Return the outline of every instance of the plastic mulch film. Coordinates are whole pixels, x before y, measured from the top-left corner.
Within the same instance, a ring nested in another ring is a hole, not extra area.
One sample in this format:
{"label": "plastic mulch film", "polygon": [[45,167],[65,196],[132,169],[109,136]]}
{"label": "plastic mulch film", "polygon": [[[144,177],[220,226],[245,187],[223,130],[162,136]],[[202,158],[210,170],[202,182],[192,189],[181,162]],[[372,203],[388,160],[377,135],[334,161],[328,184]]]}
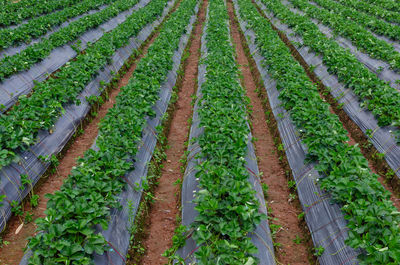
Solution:
{"label": "plastic mulch film", "polygon": [[400,146],[396,144],[396,139],[391,132],[399,129],[392,126],[378,127],[378,122],[372,113],[367,109],[360,107],[358,96],[354,94],[352,90],[344,86],[335,75],[329,74],[327,68],[323,63],[321,55],[316,55],[309,47],[302,45],[303,41],[301,37],[296,34],[286,25],[282,23],[269,12],[262,3],[258,1],[257,3],[264,13],[279,30],[283,31],[295,47],[307,64],[315,66],[314,72],[326,87],[330,88],[330,92],[333,97],[338,100],[338,103],[343,104],[343,109],[350,118],[362,131],[367,136],[371,142],[379,152],[384,154],[384,158],[397,177],[400,177]]}
{"label": "plastic mulch film", "polygon": [[[192,123],[190,131],[188,151],[187,164],[183,180],[181,196],[182,210],[182,224],[188,227],[193,223],[198,213],[194,208],[196,206],[193,202],[195,193],[199,191],[195,167],[205,160],[197,155],[202,152],[199,144],[191,139],[198,138],[204,131],[203,127],[199,127],[200,120],[198,115],[199,101],[201,97],[201,85],[205,82],[206,64],[199,64],[198,73],[198,86],[196,103],[194,107]],[[260,261],[258,264],[265,265],[275,264],[274,249],[268,222],[267,220],[263,220],[250,235],[253,244],[257,247],[258,251],[254,256],[258,257]],[[259,211],[267,215],[267,211],[263,193],[260,183],[258,167],[254,148],[251,142],[251,134],[249,134],[249,140],[247,145],[248,149],[247,156],[245,157],[249,174],[249,181],[257,192],[256,196],[260,203]],[[184,246],[177,251],[177,254],[184,259],[186,264],[194,264],[195,260],[194,254],[198,248],[197,244],[192,237],[188,237]],[[205,25],[201,41],[201,50],[202,58],[207,57],[206,38],[207,25]],[[208,22],[208,11],[206,20]]]}
{"label": "plastic mulch film", "polygon": [[57,70],[70,60],[77,56],[77,52],[71,47],[75,46],[79,47],[79,50],[83,50],[91,43],[95,42],[103,36],[104,32],[107,32],[115,28],[124,21],[135,11],[147,5],[151,0],[141,0],[140,2],[130,9],[120,13],[115,17],[109,20],[98,27],[87,31],[76,40],[68,44],[53,50],[48,57],[32,66],[29,70],[17,73],[11,76],[0,83],[0,106],[5,105],[0,111],[0,115],[3,113],[18,101],[18,97],[29,93],[34,86],[34,81],[41,82],[47,79],[49,75]]}
{"label": "plastic mulch film", "polygon": [[72,104],[65,107],[65,113],[56,121],[52,134],[46,131],[40,131],[38,138],[38,142],[28,150],[18,154],[21,158],[21,163],[15,163],[0,169],[0,194],[6,196],[0,209],[0,231],[4,229],[7,221],[11,215],[11,209],[10,202],[14,200],[21,202],[30,191],[32,187],[28,186],[21,190],[21,174],[27,174],[32,181],[32,185],[34,186],[49,166],[51,162],[45,162],[38,157],[45,156],[57,155],[63,148],[76,131],[81,122],[89,112],[91,107],[85,98],[93,95],[98,96],[101,94],[100,83],[102,81],[107,83],[111,81],[114,76],[137,48],[149,37],[152,32],[161,22],[171,8],[174,1],[171,0],[160,18],[145,26],[136,37],[131,38],[128,45],[117,50],[112,58],[111,63],[104,68],[85,88],[83,92],[78,96],[81,102],[79,106]]}
{"label": "plastic mulch film", "polygon": [[335,265],[340,264],[344,265],[357,264],[357,257],[360,253],[360,250],[355,250],[345,244],[344,240],[348,237],[347,232],[346,221],[340,209],[340,206],[331,202],[331,196],[319,188],[318,181],[321,177],[315,169],[315,163],[308,165],[305,161],[307,149],[298,137],[299,133],[292,122],[289,113],[281,106],[281,102],[278,98],[279,92],[276,87],[276,81],[272,80],[268,74],[265,65],[264,58],[261,56],[255,43],[255,35],[253,31],[246,28],[247,23],[243,21],[237,11],[239,7],[236,0],[234,0],[235,9],[237,14],[240,26],[246,38],[251,53],[255,61],[262,78],[268,97],[271,108],[274,115],[287,158],[295,181],[300,202],[305,215],[305,220],[309,229],[315,248],[322,246],[325,250],[318,259],[321,265]]}
{"label": "plastic mulch film", "polygon": [[[77,2],[76,2],[71,5],[67,5],[59,9],[51,10],[53,11],[43,13],[34,17],[31,17],[23,19],[22,21],[16,24],[13,24],[8,26],[0,25],[0,29],[5,28],[13,29],[23,24],[27,24],[30,20],[34,19],[35,17],[42,16],[50,15],[56,12],[58,12],[64,9],[65,8],[71,7],[78,4]],[[17,9],[12,12],[20,12],[21,9],[30,8],[32,8],[32,4],[30,7],[25,7],[21,6]],[[35,7],[37,6],[33,5],[34,8],[37,8]],[[0,2],[0,6],[1,8],[1,4]],[[20,1],[18,0],[17,0],[18,2]],[[33,2],[32,0],[31,2]],[[1,9],[0,11],[2,11]],[[15,2],[16,4],[16,1]]]}
{"label": "plastic mulch film", "polygon": [[[348,50],[363,64],[372,72],[376,74],[378,77],[384,81],[389,82],[390,86],[396,89],[400,92],[400,83],[396,83],[397,80],[400,80],[400,73],[395,71],[391,69],[389,64],[381,60],[372,58],[366,53],[364,53],[356,48],[349,39],[340,36],[336,36],[331,28],[324,25],[317,20],[312,18],[309,19],[318,27],[320,31],[328,37],[333,39],[343,48]],[[303,16],[306,14],[302,11],[293,7],[288,0],[283,0],[282,4],[286,5],[292,12]],[[388,40],[379,36],[378,38],[385,41]],[[312,2],[309,3],[321,8],[319,6]],[[393,43],[393,41],[390,42]]]}
{"label": "plastic mulch film", "polygon": [[[388,43],[392,44],[394,48],[397,52],[400,52],[400,42],[396,40],[393,40],[385,36],[376,34],[376,33],[372,31],[368,28],[364,27],[364,28],[377,38],[387,42]],[[319,5],[314,2],[311,2],[310,0],[309,4],[312,4],[316,6],[322,8]],[[281,2],[284,3],[285,5],[285,2]]]}
{"label": "plastic mulch film", "polygon": [[12,46],[8,48],[4,49],[0,51],[0,59],[4,58],[6,56],[11,56],[16,54],[27,48],[27,47],[31,45],[39,42],[43,39],[48,37],[60,29],[65,27],[69,25],[71,23],[78,20],[83,17],[89,15],[96,13],[108,7],[108,5],[104,5],[96,9],[91,10],[86,13],[67,20],[63,23],[61,25],[55,26],[44,35],[36,39],[34,39],[29,43],[22,43],[16,46]]}
{"label": "plastic mulch film", "polygon": [[[174,87],[178,76],[177,72],[180,65],[182,56],[191,34],[194,22],[196,21],[197,13],[199,9],[199,4],[195,9],[195,13],[191,18],[185,34],[180,39],[179,49],[174,53],[172,69],[168,72],[167,79],[161,86],[159,97],[161,97],[153,108],[157,115],[151,119],[147,119],[147,123],[144,129],[137,153],[134,159],[134,170],[128,173],[125,177],[127,181],[126,189],[119,195],[119,201],[122,206],[121,210],[112,209],[108,229],[104,232],[99,225],[96,229],[101,232],[109,243],[111,250],[101,255],[94,254],[94,263],[98,265],[120,265],[125,264],[130,242],[130,226],[134,223],[137,210],[139,207],[142,195],[142,188],[138,192],[137,186],[142,187],[142,184],[147,175],[148,166],[153,154],[157,141],[158,133],[156,128],[161,124],[163,115],[166,113],[171,96],[173,87]],[[27,265],[31,253],[27,252],[19,265]],[[169,7],[173,6],[171,1]],[[95,145],[91,148],[96,149]]]}

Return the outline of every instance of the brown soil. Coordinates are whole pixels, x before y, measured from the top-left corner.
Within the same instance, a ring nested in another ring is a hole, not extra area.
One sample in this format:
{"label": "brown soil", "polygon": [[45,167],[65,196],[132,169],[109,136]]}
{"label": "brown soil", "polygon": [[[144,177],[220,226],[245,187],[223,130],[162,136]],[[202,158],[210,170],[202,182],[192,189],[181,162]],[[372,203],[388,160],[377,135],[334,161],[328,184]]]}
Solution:
{"label": "brown soil", "polygon": [[175,186],[173,182],[183,178],[180,169],[182,165],[180,161],[186,149],[185,141],[187,140],[190,126],[188,120],[192,117],[191,97],[195,92],[197,85],[197,74],[200,51],[202,29],[202,25],[205,19],[205,11],[207,4],[207,0],[205,0],[202,5],[199,11],[197,23],[195,26],[189,50],[189,56],[186,60],[184,70],[184,74],[181,86],[178,93],[178,98],[171,122],[167,140],[169,147],[166,151],[166,160],[163,164],[161,175],[159,179],[159,184],[154,193],[156,200],[151,209],[148,220],[148,235],[143,244],[146,250],[146,254],[143,258],[141,264],[149,265],[164,264],[168,262],[167,258],[161,256],[172,244],[172,239],[176,225],[176,216],[179,215],[179,207],[180,203],[177,195],[180,191],[179,186]]}
{"label": "brown soil", "polygon": [[[263,172],[262,181],[268,185],[268,206],[270,210],[269,215],[274,218],[270,223],[281,226],[275,236],[274,242],[277,246],[277,250],[275,254],[278,261],[283,264],[309,264],[308,257],[308,246],[305,242],[306,236],[300,222],[297,217],[301,212],[295,200],[291,200],[289,196],[292,193],[288,187],[285,171],[279,160],[279,156],[275,146],[273,136],[270,132],[265,118],[263,104],[257,93],[257,86],[249,66],[249,62],[247,58],[242,44],[239,30],[237,25],[234,20],[234,14],[232,2],[228,1],[228,8],[231,25],[231,33],[236,48],[237,58],[243,77],[243,82],[247,95],[250,99],[252,106],[252,110],[251,119],[253,136],[258,139],[255,143],[256,153],[258,160],[258,165],[261,172]],[[301,242],[295,243],[296,236],[302,239]]]}
{"label": "brown soil", "polygon": [[[19,217],[13,216],[9,221],[6,230],[2,236],[3,240],[10,242],[8,246],[3,246],[0,250],[0,265],[18,265],[24,253],[23,250],[27,243],[27,238],[35,234],[36,225],[33,222],[40,217],[45,217],[44,211],[46,210],[46,206],[48,199],[44,196],[49,193],[53,193],[61,188],[64,180],[68,177],[71,170],[76,164],[77,158],[82,156],[92,145],[98,133],[98,125],[100,121],[106,114],[110,108],[114,105],[116,97],[120,93],[120,88],[128,84],[130,78],[136,68],[137,63],[146,53],[148,48],[158,35],[157,30],[145,43],[140,50],[140,55],[135,58],[130,67],[110,92],[108,99],[98,110],[96,115],[85,128],[83,134],[77,137],[71,144],[61,160],[59,165],[56,169],[56,174],[49,175],[48,178],[34,188],[34,193],[40,195],[39,204],[36,208],[32,209],[27,201],[24,206],[24,210],[31,210],[34,215],[33,221],[28,224],[24,224],[23,227],[17,235],[15,232],[22,222]],[[173,10],[177,7],[175,6],[170,10]]]}

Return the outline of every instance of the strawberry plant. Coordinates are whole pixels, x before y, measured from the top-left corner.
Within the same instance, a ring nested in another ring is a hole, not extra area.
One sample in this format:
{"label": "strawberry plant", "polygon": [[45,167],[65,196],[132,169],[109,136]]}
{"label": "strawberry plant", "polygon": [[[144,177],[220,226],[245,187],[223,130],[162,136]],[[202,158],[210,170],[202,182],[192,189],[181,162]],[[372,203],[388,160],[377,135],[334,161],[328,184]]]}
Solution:
{"label": "strawberry plant", "polygon": [[110,19],[116,16],[121,12],[127,10],[139,2],[139,0],[118,0],[106,8],[96,13],[82,17],[78,20],[71,23],[67,26],[62,28],[48,37],[43,39],[39,42],[29,46],[20,52],[11,56],[6,56],[0,60],[0,81],[2,81],[6,78],[18,72],[30,69],[35,64],[49,56],[52,50],[58,47],[60,47],[76,39],[90,29],[98,26]]}
{"label": "strawberry plant", "polygon": [[70,7],[68,7],[60,11],[47,15],[32,19],[28,23],[20,25],[20,26],[14,29],[12,28],[8,28],[0,29],[0,50],[22,42],[29,43],[33,39],[37,38],[45,34],[55,26],[60,25],[69,19],[80,15],[97,8],[105,4],[108,4],[116,0],[102,0],[98,1],[92,0],[87,0]]}
{"label": "strawberry plant", "polygon": [[8,26],[13,24],[17,24],[21,23],[25,19],[33,18],[40,15],[49,13],[53,11],[74,5],[80,2],[80,0],[22,0],[15,3],[9,4],[2,7],[0,11],[0,26]]}
{"label": "strawberry plant", "polygon": [[[30,260],[30,264],[40,265],[69,264],[92,264],[93,253],[101,254],[110,248],[108,243],[100,233],[96,233],[95,226],[97,225],[107,230],[111,208],[119,208],[118,195],[123,189],[126,184],[123,177],[127,172],[133,170],[133,160],[138,150],[138,144],[141,139],[142,133],[148,119],[155,115],[153,108],[159,98],[161,84],[166,81],[167,74],[172,69],[174,53],[178,48],[181,36],[185,33],[187,24],[194,13],[197,0],[183,0],[177,9],[163,25],[157,38],[149,48],[144,58],[138,63],[134,74],[126,86],[122,87],[114,105],[100,123],[99,128],[99,133],[96,143],[98,151],[91,149],[85,153],[84,157],[78,160],[78,165],[71,173],[59,191],[49,197],[46,213],[48,217],[38,219],[37,224],[39,233],[30,239],[29,246],[33,250],[33,255]],[[154,16],[153,9],[158,6],[165,7],[165,0],[153,0],[149,5],[152,9],[145,9],[148,14]],[[135,23],[131,23],[129,27],[134,27]]]}
{"label": "strawberry plant", "polygon": [[[340,16],[341,13],[331,12],[323,8],[316,7],[308,2],[308,0],[290,0],[293,5],[306,13],[307,16],[316,19],[332,29],[335,34],[342,36],[351,40],[351,41],[356,47],[370,55],[371,57],[385,61],[395,70],[400,70],[400,53],[396,51],[393,46],[385,41],[375,37],[373,34],[363,27],[345,17]],[[317,3],[325,2],[325,0],[319,0]],[[398,34],[396,38],[399,38]]]}
{"label": "strawberry plant", "polygon": [[199,179],[199,191],[194,199],[195,210],[199,213],[192,226],[194,232],[192,236],[199,247],[195,253],[198,264],[252,264],[257,262],[253,254],[257,252],[257,248],[251,241],[249,235],[266,216],[259,212],[259,203],[255,195],[255,191],[248,180],[249,173],[246,167],[246,159],[248,138],[250,130],[247,123],[246,102],[245,93],[239,82],[239,70],[234,57],[235,53],[230,41],[229,24],[227,9],[223,0],[210,0],[208,8],[206,39],[207,54],[202,62],[206,65],[205,81],[200,88],[202,95],[198,102],[199,126],[204,128],[204,132],[196,140],[201,148],[200,156],[206,160],[197,166],[198,171],[195,177]]}
{"label": "strawberry plant", "polygon": [[[262,0],[263,4],[297,34],[303,38],[304,45],[308,46],[315,52],[321,55],[324,63],[330,73],[336,75],[341,83],[352,90],[360,99],[361,105],[373,113],[377,119],[380,126],[395,125],[400,121],[400,93],[385,82],[379,79],[375,74],[371,72],[348,51],[339,46],[335,41],[325,36],[311,20],[307,17],[296,14],[292,12],[278,0]],[[292,0],[293,3],[297,2],[299,0]]]}
{"label": "strawberry plant", "polygon": [[341,16],[341,17],[346,19],[351,18],[351,19],[364,27],[369,29],[377,34],[386,36],[394,40],[400,40],[400,26],[386,22],[376,18],[373,16],[363,13],[356,9],[349,7],[343,5],[335,1],[331,0],[315,0],[314,2],[320,6],[327,9],[336,14]]}
{"label": "strawberry plant", "polygon": [[[91,45],[81,54],[77,56],[75,60],[68,63],[63,67],[51,78],[41,83],[37,83],[31,96],[20,98],[18,106],[16,106],[5,115],[0,116],[0,168],[18,160],[17,151],[27,149],[31,145],[35,143],[39,130],[50,130],[59,116],[64,112],[63,107],[65,104],[77,103],[77,97],[96,74],[101,69],[108,63],[117,49],[125,46],[131,37],[136,35],[147,24],[154,21],[162,12],[166,4],[166,0],[161,1],[153,1],[146,6],[131,15],[122,23],[113,30],[105,34],[95,43]],[[125,0],[119,2],[126,2]]]}
{"label": "strawberry plant", "polygon": [[386,9],[390,11],[395,11],[400,12],[400,2],[399,2],[396,0],[365,0],[365,2],[367,2],[371,4],[373,4],[378,7],[380,7]]}
{"label": "strawberry plant", "polygon": [[[329,111],[329,104],[323,101],[319,95],[317,86],[309,79],[303,68],[292,56],[290,50],[280,38],[269,22],[262,17],[250,0],[238,0],[239,12],[242,19],[247,22],[246,28],[254,31],[256,38],[256,44],[260,53],[264,59],[264,64],[271,78],[275,80],[282,106],[290,115],[291,120],[301,133],[302,142],[307,146],[308,154],[307,158],[308,162],[317,162],[315,169],[324,177],[319,180],[321,189],[330,192],[334,202],[339,204],[347,221],[348,233],[346,244],[355,249],[359,248],[363,251],[359,258],[360,264],[400,264],[400,216],[390,199],[390,194],[379,182],[376,175],[372,173],[365,158],[358,147],[349,145],[347,134],[338,117]],[[271,4],[270,6],[274,13],[286,12],[282,5]],[[316,255],[324,255],[323,248],[317,247]],[[266,4],[278,2],[273,0],[264,0]],[[301,22],[298,27],[302,27]]]}
{"label": "strawberry plant", "polygon": [[[362,12],[365,12],[380,18],[389,22],[400,23],[400,14],[398,9],[397,12],[395,12],[391,11],[380,8],[376,8],[376,5],[367,3],[368,1],[346,0],[334,0],[341,3],[347,6],[352,7]],[[394,3],[392,7],[399,9],[400,7],[399,2]],[[385,1],[378,1],[381,2],[387,2]]]}

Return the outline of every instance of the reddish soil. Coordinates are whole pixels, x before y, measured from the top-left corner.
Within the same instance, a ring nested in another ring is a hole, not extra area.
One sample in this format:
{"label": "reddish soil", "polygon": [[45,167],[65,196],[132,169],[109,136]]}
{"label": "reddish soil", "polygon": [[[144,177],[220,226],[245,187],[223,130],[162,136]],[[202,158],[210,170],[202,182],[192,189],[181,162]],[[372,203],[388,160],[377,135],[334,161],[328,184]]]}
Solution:
{"label": "reddish soil", "polygon": [[[148,48],[158,35],[156,32],[150,39],[141,49],[141,52],[132,65],[118,82],[116,88],[112,89],[109,94],[109,98],[99,109],[96,115],[85,128],[83,134],[77,137],[68,148],[56,169],[57,174],[52,174],[40,184],[36,186],[34,192],[40,196],[39,205],[31,211],[34,214],[33,221],[24,225],[17,235],[15,232],[22,222],[18,217],[14,216],[11,218],[5,231],[2,236],[3,240],[10,242],[9,245],[0,248],[0,265],[18,265],[24,253],[23,250],[27,243],[27,238],[34,235],[36,227],[34,221],[39,217],[45,217],[44,211],[46,210],[46,205],[48,200],[44,196],[49,193],[53,193],[61,188],[64,180],[68,177],[71,170],[76,164],[77,158],[83,155],[85,151],[91,147],[98,133],[98,124],[108,111],[114,105],[116,97],[120,91],[120,88],[128,84],[128,82],[136,67],[136,63],[146,54]],[[27,201],[24,206],[24,210],[32,210]]]}
{"label": "reddish soil", "polygon": [[[290,199],[289,195],[292,193],[288,187],[288,183],[285,174],[285,170],[280,163],[278,153],[273,140],[273,136],[270,132],[265,118],[263,104],[256,91],[257,86],[249,67],[249,62],[246,56],[241,40],[238,26],[234,21],[234,14],[232,2],[228,1],[228,8],[230,19],[232,36],[236,49],[237,57],[243,77],[244,87],[253,107],[251,117],[253,136],[258,139],[255,143],[256,153],[258,160],[258,165],[261,172],[263,171],[262,182],[268,185],[268,206],[270,209],[269,216],[274,217],[274,220],[270,220],[270,223],[281,226],[275,236],[274,243],[279,245],[275,254],[278,261],[283,264],[309,264],[308,257],[308,245],[304,242],[306,237],[304,233],[304,229],[297,217],[301,212],[295,200]],[[295,243],[296,236],[300,238],[300,242]]]}
{"label": "reddish soil", "polygon": [[187,140],[189,132],[189,124],[188,120],[192,117],[191,97],[195,92],[197,85],[197,74],[200,51],[202,29],[202,25],[205,19],[205,11],[207,4],[207,0],[205,0],[199,11],[197,23],[194,30],[189,51],[190,54],[186,62],[184,72],[183,81],[178,93],[178,98],[171,122],[170,129],[167,138],[167,142],[170,147],[166,151],[166,160],[163,164],[163,168],[159,180],[159,184],[155,190],[155,196],[156,200],[150,211],[148,225],[148,235],[143,243],[146,249],[146,253],[142,260],[142,264],[147,265],[167,264],[167,258],[161,256],[164,251],[172,246],[172,239],[176,225],[176,217],[179,213],[179,207],[180,203],[178,197],[175,195],[179,193],[179,186],[174,185],[175,181],[182,178],[180,168],[182,165],[180,160],[186,150],[185,141]]}

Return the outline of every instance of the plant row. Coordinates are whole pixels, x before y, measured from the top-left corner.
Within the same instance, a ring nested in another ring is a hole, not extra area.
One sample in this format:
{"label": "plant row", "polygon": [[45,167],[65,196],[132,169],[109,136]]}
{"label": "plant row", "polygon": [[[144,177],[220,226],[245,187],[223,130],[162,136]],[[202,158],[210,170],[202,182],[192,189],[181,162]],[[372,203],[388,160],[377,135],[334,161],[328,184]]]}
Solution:
{"label": "plant row", "polygon": [[359,11],[353,8],[345,6],[339,3],[332,0],[312,0],[320,6],[329,10],[337,15],[340,15],[342,18],[351,19],[364,27],[369,29],[377,34],[386,36],[394,40],[400,40],[400,26],[389,23],[376,18],[372,16]]}
{"label": "plant row", "polygon": [[66,7],[72,6],[82,1],[80,0],[25,0],[18,1],[19,2],[3,6],[0,12],[0,26],[8,26],[14,24],[20,24],[23,20],[39,16],[43,14],[46,14],[56,10],[62,9]]}
{"label": "plant row", "polygon": [[154,21],[163,11],[166,1],[151,1],[148,5],[135,12],[113,30],[105,34],[95,43],[89,46],[84,53],[78,55],[75,59],[64,66],[51,78],[41,83],[36,84],[30,97],[23,96],[19,98],[19,103],[5,115],[0,115],[0,168],[8,165],[14,161],[18,161],[17,151],[24,150],[35,143],[39,130],[50,130],[57,119],[63,112],[63,105],[74,103],[79,104],[77,97],[85,87],[92,79],[111,59],[117,49],[126,45],[131,37],[136,36],[145,25]]}
{"label": "plant row", "polygon": [[390,199],[390,193],[384,189],[377,179],[377,175],[372,173],[368,166],[368,162],[363,156],[359,148],[348,144],[349,139],[338,117],[329,111],[330,105],[321,99],[317,87],[308,77],[304,69],[293,57],[290,50],[273,29],[269,22],[260,15],[250,0],[238,0],[240,8],[240,14],[243,19],[248,22],[247,28],[252,29],[256,35],[256,43],[265,63],[268,72],[272,79],[276,80],[276,86],[280,93],[279,98],[283,107],[290,115],[292,121],[298,130],[301,139],[308,149],[308,162],[317,162],[316,169],[323,177],[319,182],[322,189],[330,192],[334,202],[342,206],[341,210],[348,221],[347,227],[349,228],[346,244],[355,249],[359,248],[363,250],[364,255],[359,257],[363,264],[398,264],[400,260],[400,216]]}
{"label": "plant row", "polygon": [[16,54],[11,56],[6,56],[0,60],[0,81],[1,81],[10,76],[19,72],[30,69],[34,64],[48,57],[55,48],[60,47],[76,39],[89,30],[98,26],[116,16],[120,13],[131,8],[140,1],[138,0],[118,0],[106,8],[94,14],[85,16],[52,34],[48,38],[44,38],[39,42],[29,46],[27,48]]}
{"label": "plant row", "polygon": [[[351,88],[361,101],[360,106],[366,108],[374,114],[377,119],[380,126],[394,125],[399,126],[400,116],[400,93],[367,69],[351,52],[341,47],[332,39],[325,36],[309,18],[292,12],[278,0],[262,0],[263,4],[277,17],[294,30],[295,33],[302,37],[304,45],[308,46],[315,52],[323,57],[324,64],[328,69],[329,73],[337,76],[340,82],[342,82],[347,88]],[[400,134],[397,141],[400,143]],[[397,135],[400,130],[396,130]]]}
{"label": "plant row", "polygon": [[[326,10],[326,9],[317,7],[309,3],[308,0],[290,0],[294,6],[306,13],[310,17],[319,20],[325,25],[329,27],[337,34],[346,38],[349,38],[356,47],[370,55],[371,57],[385,61],[395,70],[400,70],[400,53],[396,51],[392,45],[376,37],[370,32],[362,26],[351,20],[346,17],[343,17],[339,14]],[[326,2],[325,0],[321,0],[317,2]]]}
{"label": "plant row", "polygon": [[375,4],[373,5],[384,8],[390,11],[400,12],[400,2],[399,2],[396,0],[367,0],[365,1],[371,4]]}
{"label": "plant row", "polygon": [[[123,177],[127,172],[133,170],[133,159],[137,152],[142,133],[148,118],[154,116],[153,106],[159,98],[160,87],[166,80],[167,74],[172,69],[174,52],[178,49],[180,40],[195,10],[197,0],[183,0],[177,9],[163,26],[158,37],[150,47],[147,54],[138,64],[133,76],[127,85],[121,89],[114,105],[100,123],[99,135],[96,142],[99,151],[90,150],[85,153],[84,157],[78,160],[78,166],[74,168],[59,192],[49,196],[46,213],[48,217],[37,220],[39,234],[30,239],[29,246],[33,250],[33,255],[30,260],[30,264],[68,264],[76,262],[80,264],[90,264],[94,252],[101,254],[110,248],[101,233],[95,233],[95,226],[100,225],[106,231],[111,208],[119,208],[118,196],[126,184]],[[166,4],[164,0],[152,0],[152,5],[156,2]]]}
{"label": "plant row", "polygon": [[251,241],[249,235],[266,216],[259,212],[259,202],[255,195],[255,191],[248,180],[249,176],[246,166],[246,159],[248,138],[250,131],[247,123],[246,102],[245,92],[239,81],[239,72],[235,57],[235,53],[230,41],[229,20],[227,9],[223,0],[211,0],[209,3],[205,37],[207,52],[203,62],[206,66],[205,82],[201,86],[201,97],[198,102],[199,127],[204,128],[204,132],[196,138],[201,150],[200,156],[206,160],[197,166],[196,177],[199,181],[198,186],[199,190],[195,196],[194,203],[198,215],[192,224],[193,232],[192,236],[199,247],[194,254],[199,264],[252,264],[257,262],[253,254],[257,252],[257,248]]}
{"label": "plant row", "polygon": [[28,43],[33,39],[37,38],[45,34],[55,26],[60,25],[69,19],[86,13],[91,10],[96,9],[103,5],[108,4],[115,0],[102,0],[98,1],[92,0],[87,0],[71,7],[68,7],[60,11],[47,15],[32,19],[28,23],[20,25],[20,26],[14,29],[8,28],[0,29],[0,48],[4,49],[16,44],[23,42]]}
{"label": "plant row", "polygon": [[[400,23],[400,13],[397,11],[390,11],[380,8],[373,4],[369,4],[368,1],[350,0],[336,0],[336,1],[344,4],[344,5],[352,7],[360,11],[365,12],[380,18],[389,22]],[[399,8],[399,4],[397,1],[396,6],[396,8]]]}

